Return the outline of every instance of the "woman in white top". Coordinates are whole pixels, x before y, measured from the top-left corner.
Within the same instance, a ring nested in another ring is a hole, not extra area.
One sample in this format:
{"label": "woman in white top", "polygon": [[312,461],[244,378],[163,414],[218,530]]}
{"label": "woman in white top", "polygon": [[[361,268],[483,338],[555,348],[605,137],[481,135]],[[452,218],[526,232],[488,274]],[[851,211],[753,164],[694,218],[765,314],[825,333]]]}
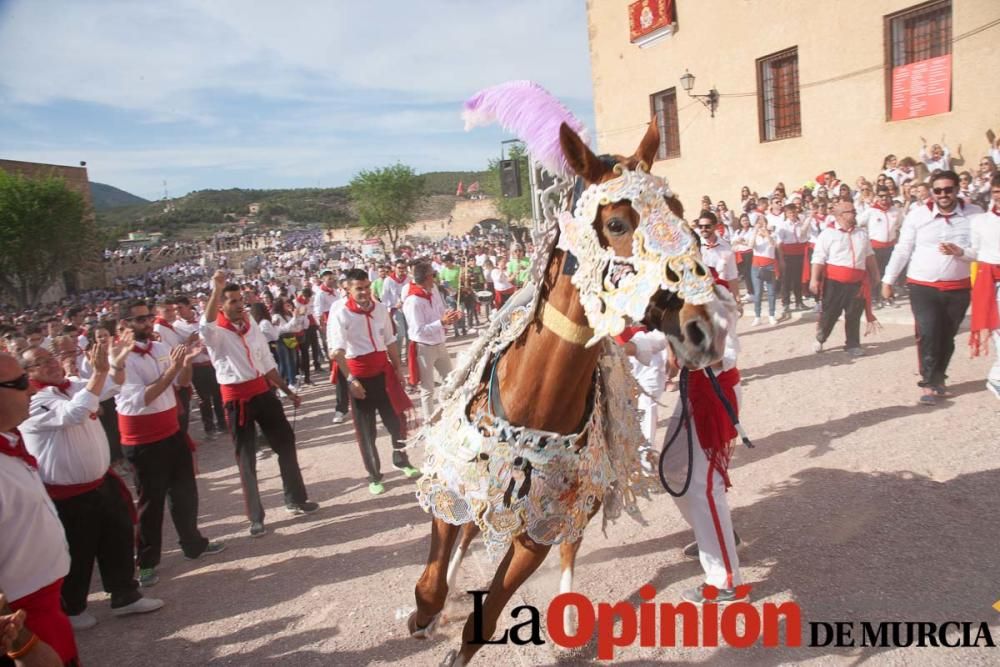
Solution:
{"label": "woman in white top", "polygon": [[278,298],[273,301],[271,322],[277,335],[277,350],[279,373],[290,387],[294,386],[297,372],[297,350],[299,342],[295,334],[304,329],[291,304],[283,298]]}
{"label": "woman in white top", "polygon": [[499,265],[490,272],[490,278],[493,284],[495,296],[494,304],[496,308],[501,308],[515,291],[515,287],[501,264]]}
{"label": "woman in white top", "polygon": [[731,247],[736,256],[737,264],[740,276],[743,281],[747,291],[747,298],[752,300],[754,293],[754,287],[751,275],[752,263],[752,250],[751,243],[754,232],[748,213],[742,213],[737,222],[738,228],[731,234]]}
{"label": "woman in white top", "polygon": [[766,217],[760,216],[757,221],[749,244],[753,251],[751,274],[753,286],[755,314],[752,326],[758,326],[761,322],[761,316],[763,291],[766,286],[768,297],[769,324],[776,324],[776,304],[777,292],[776,288],[778,267],[776,238],[768,228]]}

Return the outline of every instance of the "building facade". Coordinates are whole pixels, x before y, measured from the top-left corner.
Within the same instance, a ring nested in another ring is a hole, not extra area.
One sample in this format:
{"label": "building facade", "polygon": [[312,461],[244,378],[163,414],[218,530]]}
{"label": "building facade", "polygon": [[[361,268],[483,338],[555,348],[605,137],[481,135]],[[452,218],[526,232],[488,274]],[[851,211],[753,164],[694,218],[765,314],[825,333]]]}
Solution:
{"label": "building facade", "polygon": [[[652,172],[667,176],[689,213],[698,209],[702,194],[737,206],[743,184],[764,195],[780,180],[790,191],[828,169],[852,185],[858,176],[875,178],[887,153],[917,159],[922,141],[947,144],[956,160],[955,169],[975,171],[989,149],[987,130],[1000,134],[1000,88],[995,79],[1000,59],[1000,0],[841,0],[827,4],[791,0],[587,0],[598,151],[631,155],[654,114],[661,130],[661,147]],[[717,88],[719,101],[712,117],[709,100],[690,97],[680,81],[687,71],[696,77],[690,93],[704,95]]]}

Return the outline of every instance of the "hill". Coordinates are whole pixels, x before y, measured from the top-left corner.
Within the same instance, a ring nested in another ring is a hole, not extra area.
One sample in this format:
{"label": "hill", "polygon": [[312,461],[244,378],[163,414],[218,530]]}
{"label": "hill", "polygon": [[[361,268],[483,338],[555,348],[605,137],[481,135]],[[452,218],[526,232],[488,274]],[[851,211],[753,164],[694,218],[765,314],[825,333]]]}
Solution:
{"label": "hill", "polygon": [[112,186],[100,183],[90,182],[91,197],[94,208],[98,211],[132,205],[145,204],[149,204],[148,200],[142,198]]}
{"label": "hill", "polygon": [[[238,189],[195,191],[171,201],[169,209],[162,201],[129,204],[111,208],[95,206],[98,224],[107,241],[121,238],[131,231],[161,232],[170,237],[200,237],[222,229],[248,216],[250,204],[259,204],[259,211],[253,219],[264,224],[310,223],[333,227],[351,226],[357,223],[348,186],[335,188],[264,189]],[[487,172],[431,172],[423,174],[427,196],[418,209],[418,218],[433,219],[447,217],[454,205],[456,187],[460,179],[466,186],[475,181],[485,181]]]}

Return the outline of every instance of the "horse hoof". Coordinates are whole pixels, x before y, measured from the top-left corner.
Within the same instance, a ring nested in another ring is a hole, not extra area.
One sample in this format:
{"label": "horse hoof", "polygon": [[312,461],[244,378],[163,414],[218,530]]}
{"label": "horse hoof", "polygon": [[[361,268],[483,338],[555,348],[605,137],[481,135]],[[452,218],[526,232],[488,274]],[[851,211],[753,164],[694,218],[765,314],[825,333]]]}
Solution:
{"label": "horse hoof", "polygon": [[435,614],[427,625],[422,627],[418,626],[416,622],[416,610],[407,618],[407,625],[411,638],[423,640],[431,638],[441,617],[441,613]]}

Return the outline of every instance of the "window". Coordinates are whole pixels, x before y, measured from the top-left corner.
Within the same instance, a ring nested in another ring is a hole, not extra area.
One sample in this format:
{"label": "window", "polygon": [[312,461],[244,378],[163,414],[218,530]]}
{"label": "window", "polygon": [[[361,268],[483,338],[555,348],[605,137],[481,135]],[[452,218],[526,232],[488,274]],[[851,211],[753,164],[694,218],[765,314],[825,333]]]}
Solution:
{"label": "window", "polygon": [[657,152],[656,159],[666,159],[679,157],[681,153],[680,148],[676,88],[672,88],[650,95],[651,110],[655,115],[660,137],[660,144]]}
{"label": "window", "polygon": [[951,50],[952,35],[951,0],[934,0],[885,17],[886,83],[886,106],[887,120],[897,120],[950,110]]}
{"label": "window", "polygon": [[759,120],[761,142],[801,136],[801,126],[797,47],[758,59],[757,65]]}

